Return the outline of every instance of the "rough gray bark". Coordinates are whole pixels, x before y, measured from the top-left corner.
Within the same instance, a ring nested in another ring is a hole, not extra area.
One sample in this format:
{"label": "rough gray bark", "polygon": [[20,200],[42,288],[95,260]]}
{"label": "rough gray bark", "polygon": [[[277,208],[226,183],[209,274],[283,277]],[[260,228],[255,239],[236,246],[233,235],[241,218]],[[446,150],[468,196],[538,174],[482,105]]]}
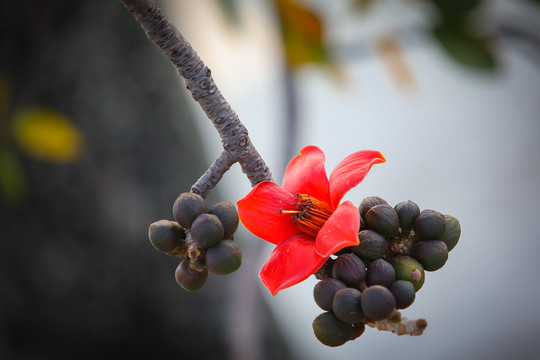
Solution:
{"label": "rough gray bark", "polygon": [[[229,104],[224,98],[214,82],[209,68],[205,65],[191,46],[178,31],[166,15],[153,0],[121,0],[145,31],[148,37],[167,57],[176,67],[179,74],[184,80],[187,88],[216,128],[221,138],[224,150],[228,153],[227,163],[233,160],[237,161],[253,186],[263,181],[273,181],[271,172],[251,142],[247,130]],[[196,189],[210,188],[209,184],[198,183]],[[212,172],[220,170],[226,170],[226,167],[211,168],[207,171]],[[209,174],[205,178],[200,180],[221,177]]]}
{"label": "rough gray bark", "polygon": [[236,162],[235,158],[231,156],[229,152],[223,151],[209,168],[198,180],[191,188],[191,192],[197,193],[203,197],[206,197],[211,189],[216,186],[221,179],[224,173]]}

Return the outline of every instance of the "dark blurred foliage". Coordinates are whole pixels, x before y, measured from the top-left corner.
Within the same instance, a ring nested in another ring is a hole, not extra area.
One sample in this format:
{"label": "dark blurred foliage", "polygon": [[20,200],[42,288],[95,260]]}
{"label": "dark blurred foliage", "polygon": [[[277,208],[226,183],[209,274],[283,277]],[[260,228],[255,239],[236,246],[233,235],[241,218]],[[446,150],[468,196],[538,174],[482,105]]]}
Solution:
{"label": "dark blurred foliage", "polygon": [[[112,357],[162,359],[226,359],[231,352],[226,321],[230,289],[214,276],[200,293],[187,293],[174,282],[174,270],[179,260],[159,253],[150,246],[147,237],[148,224],[158,219],[171,217],[172,204],[178,193],[188,190],[206,168],[203,144],[194,126],[187,97],[173,67],[145,36],[142,30],[118,0],[2,1],[0,7],[0,74],[10,84],[9,99],[0,121],[0,142],[14,157],[25,183],[25,196],[12,200],[0,196],[0,359],[91,359]],[[77,157],[68,162],[56,163],[28,155],[13,140],[10,114],[29,106],[43,107],[64,115],[82,135],[84,145]],[[284,358],[286,354],[278,336],[274,335],[267,316],[261,330],[265,358]]]}
{"label": "dark blurred foliage", "polygon": [[[391,42],[396,45],[407,41],[407,35],[424,34],[435,43],[447,56],[465,69],[488,72],[498,68],[496,45],[501,38],[527,43],[540,51],[540,38],[537,31],[539,25],[514,19],[496,19],[495,23],[485,20],[494,2],[487,0],[394,0],[418,9],[422,9],[422,16],[427,18],[427,25],[416,28],[413,24],[410,29],[395,29],[390,26],[378,38],[368,39],[379,49],[389,49],[385,44]],[[329,43],[327,37],[333,31],[325,21],[325,15],[316,1],[284,0],[268,0],[276,9],[278,27],[280,28],[286,66],[294,70],[304,65],[318,65],[326,68],[333,63],[336,51],[352,53],[352,49],[344,49],[342,45]],[[389,66],[388,70],[397,85],[401,85],[404,76],[402,62],[386,61],[385,57],[402,57],[400,46],[392,46],[390,51],[377,52]],[[346,2],[351,6],[347,16],[353,17],[359,22],[365,21],[364,15],[369,14],[381,0],[354,0]],[[225,16],[233,23],[241,21],[238,9],[239,0],[216,0],[223,10]],[[539,0],[515,0],[523,5],[527,3],[540,5]],[[358,33],[359,41],[365,41],[365,35]],[[384,42],[382,46],[377,42]],[[506,0],[510,3],[514,0]]]}

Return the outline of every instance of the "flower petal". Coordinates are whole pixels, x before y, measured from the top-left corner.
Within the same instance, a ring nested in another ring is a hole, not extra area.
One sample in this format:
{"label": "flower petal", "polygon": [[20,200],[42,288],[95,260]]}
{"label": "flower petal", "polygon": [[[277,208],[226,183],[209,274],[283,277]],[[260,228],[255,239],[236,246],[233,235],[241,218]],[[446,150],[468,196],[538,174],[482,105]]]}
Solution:
{"label": "flower petal", "polygon": [[345,193],[362,181],[369,171],[372,165],[387,161],[379,151],[369,150],[364,150],[353,153],[339,162],[332,172],[329,179],[329,184],[331,200],[331,204],[335,210]]}
{"label": "flower petal", "polygon": [[330,196],[328,180],[324,166],[325,162],[325,156],[322,150],[315,146],[306,146],[301,150],[301,154],[293,158],[289,163],[286,169],[283,181],[283,189],[293,194],[299,193],[303,194],[307,194],[330,204]]}
{"label": "flower petal", "polygon": [[315,242],[313,238],[307,235],[303,234],[290,237],[278,244],[269,257],[263,266],[260,272],[260,278],[272,295],[276,295],[278,291],[294,285],[306,279],[316,271],[328,259],[317,254],[314,249]]}
{"label": "flower petal", "polygon": [[284,190],[278,185],[270,181],[266,181],[258,184],[243,198],[237,201],[239,218],[244,225],[250,232],[259,237],[272,243],[277,244],[290,236],[303,233],[293,224],[290,214],[281,214],[280,210],[291,209],[296,197],[290,193]]}
{"label": "flower petal", "polygon": [[358,209],[349,201],[338,206],[338,207],[326,222],[317,235],[315,246],[315,251],[320,255],[326,258],[345,247],[350,246],[355,246],[359,244],[359,240],[358,236],[360,224],[360,217]]}

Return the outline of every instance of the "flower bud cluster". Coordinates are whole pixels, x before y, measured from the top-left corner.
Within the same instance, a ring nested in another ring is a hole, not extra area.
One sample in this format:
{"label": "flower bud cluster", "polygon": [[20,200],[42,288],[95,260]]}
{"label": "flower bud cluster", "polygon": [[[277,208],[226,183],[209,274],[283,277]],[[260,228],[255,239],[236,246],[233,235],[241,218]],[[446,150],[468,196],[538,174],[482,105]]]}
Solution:
{"label": "flower bud cluster", "polygon": [[450,215],[444,215],[434,210],[420,210],[417,204],[411,201],[402,202],[393,207],[380,197],[372,196],[363,200],[359,207],[361,222],[359,234],[359,245],[341,250],[327,261],[315,274],[319,280],[314,289],[314,298],[317,305],[327,312],[318,316],[312,324],[316,338],[327,346],[339,346],[362,335],[366,325],[373,326],[376,321],[399,319],[400,315],[397,310],[407,308],[414,302],[417,292],[425,282],[425,271],[434,271],[440,269],[445,263],[448,257],[448,252],[456,246],[461,233],[459,221]]}
{"label": "flower bud cluster", "polygon": [[228,274],[234,272],[240,267],[242,254],[238,245],[234,240],[234,234],[237,229],[239,222],[238,214],[233,204],[226,202],[220,202],[208,208],[206,201],[200,195],[193,193],[181,193],[173,204],[173,215],[176,221],[160,220],[151,224],[149,228],[149,240],[156,249],[168,255],[181,257],[181,261],[175,272],[176,281],[183,288],[189,291],[195,291],[199,289],[206,283],[208,276],[208,270],[216,274]]}

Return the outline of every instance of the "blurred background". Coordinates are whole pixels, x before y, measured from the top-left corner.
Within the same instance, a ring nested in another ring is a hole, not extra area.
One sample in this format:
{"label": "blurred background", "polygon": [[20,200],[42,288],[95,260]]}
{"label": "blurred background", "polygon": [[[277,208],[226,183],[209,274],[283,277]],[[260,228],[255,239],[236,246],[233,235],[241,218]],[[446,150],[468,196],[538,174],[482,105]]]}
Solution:
{"label": "blurred background", "polygon": [[[156,252],[146,240],[149,223],[170,217],[175,196],[188,190],[221,151],[219,136],[177,77],[175,71],[119,1],[26,1],[0,4],[0,304],[0,359],[53,359],[111,357],[197,359],[317,359],[361,357],[376,359],[531,359],[540,353],[539,266],[540,240],[537,236],[540,168],[540,4],[532,0],[337,0],[235,0],[163,1],[159,2],[209,67],[219,87],[250,132],[251,139],[280,183],[287,161],[309,143],[326,151],[328,173],[344,156],[361,149],[381,150],[388,162],[374,167],[364,181],[344,198],[358,205],[365,196],[379,195],[393,205],[410,198],[420,206],[453,215],[461,221],[462,237],[443,269],[429,274],[413,305],[402,313],[409,318],[426,318],[429,326],[421,337],[402,337],[368,328],[361,337],[338,348],[327,348],[314,337],[310,322],[321,312],[312,299],[313,278],[272,297],[258,279],[258,271],[273,247],[240,229],[237,237],[243,252],[243,264],[237,272],[226,276],[211,275],[207,284],[196,293],[187,293],[176,284],[173,273],[179,261]],[[208,198],[209,203],[238,200],[248,192],[251,185],[235,164]]]}

